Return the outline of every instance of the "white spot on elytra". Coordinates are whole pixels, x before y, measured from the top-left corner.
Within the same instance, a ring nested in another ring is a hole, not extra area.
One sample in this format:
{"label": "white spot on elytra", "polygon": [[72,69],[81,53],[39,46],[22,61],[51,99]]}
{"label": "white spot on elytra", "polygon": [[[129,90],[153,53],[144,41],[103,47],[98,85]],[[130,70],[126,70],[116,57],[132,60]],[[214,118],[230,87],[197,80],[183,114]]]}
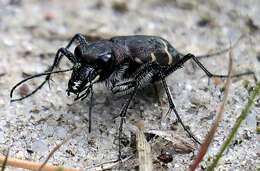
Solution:
{"label": "white spot on elytra", "polygon": [[152,62],[156,61],[156,57],[153,52],[152,54],[151,52]]}
{"label": "white spot on elytra", "polygon": [[163,40],[160,41],[164,44],[165,48],[166,49],[164,49],[169,59],[168,64],[168,65],[172,64],[173,60],[171,55],[168,50],[168,48],[166,44]]}
{"label": "white spot on elytra", "polygon": [[136,57],[135,60],[137,63],[142,64],[144,62],[140,61],[142,60]]}

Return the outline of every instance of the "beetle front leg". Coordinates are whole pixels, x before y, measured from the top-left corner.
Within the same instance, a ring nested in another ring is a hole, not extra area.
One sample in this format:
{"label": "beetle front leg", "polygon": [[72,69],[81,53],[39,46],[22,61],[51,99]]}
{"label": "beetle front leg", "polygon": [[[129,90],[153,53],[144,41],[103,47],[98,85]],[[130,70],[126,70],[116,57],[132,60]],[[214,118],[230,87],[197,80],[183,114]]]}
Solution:
{"label": "beetle front leg", "polygon": [[77,33],[77,35],[76,33],[67,45],[66,48],[69,49],[72,44],[76,41],[78,41],[79,44],[83,45],[87,45],[88,43],[84,35],[80,33]]}
{"label": "beetle front leg", "polygon": [[136,82],[132,79],[124,79],[126,80],[122,80],[114,85],[111,89],[112,93],[118,95],[123,95],[128,94],[133,91],[136,84]]}
{"label": "beetle front leg", "polygon": [[112,85],[111,90],[113,94],[121,95],[125,95],[131,93],[134,89],[136,85],[137,82],[139,86],[137,87],[142,88],[146,86],[151,83],[152,83],[153,77],[156,75],[158,75],[158,70],[154,67],[154,63],[150,63],[148,64],[143,66],[137,71],[129,78],[123,78],[123,77]]}

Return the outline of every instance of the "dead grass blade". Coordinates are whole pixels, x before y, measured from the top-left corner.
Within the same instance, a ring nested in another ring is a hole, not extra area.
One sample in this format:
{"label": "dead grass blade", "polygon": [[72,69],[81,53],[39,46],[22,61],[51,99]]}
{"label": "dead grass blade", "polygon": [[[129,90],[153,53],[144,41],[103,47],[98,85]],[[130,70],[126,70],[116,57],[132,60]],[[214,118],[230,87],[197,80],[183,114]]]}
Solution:
{"label": "dead grass blade", "polygon": [[45,171],[55,171],[59,170],[64,171],[80,171],[79,169],[69,168],[64,167],[60,166],[56,166],[50,165],[47,164],[48,161],[58,149],[75,135],[81,131],[83,129],[81,128],[80,128],[73,131],[72,130],[72,134],[68,136],[59,144],[50,152],[44,163],[40,163],[28,161],[11,158],[3,157],[5,156],[0,156],[0,164],[4,164],[5,162],[5,165],[20,168],[32,170]]}
{"label": "dead grass blade", "polygon": [[43,171],[43,169],[49,160],[59,148],[72,138],[73,136],[77,134],[84,129],[80,128],[79,128],[73,131],[72,132],[69,136],[68,136],[60,143],[52,149],[52,150],[48,155],[46,159],[39,168],[38,171]]}
{"label": "dead grass blade", "polygon": [[137,125],[138,129],[136,134],[137,150],[138,152],[139,168],[140,171],[152,171],[153,169],[152,158],[151,151],[151,147],[149,143],[148,143],[144,134],[143,127],[144,127],[143,122],[141,124],[141,122]]}
{"label": "dead grass blade", "polygon": [[[4,171],[6,167],[9,154],[9,150],[10,150],[8,147],[7,154],[6,153],[5,158],[3,162],[1,167],[1,171]],[[1,162],[1,161],[0,160],[0,162]]]}
{"label": "dead grass blade", "polygon": [[255,87],[250,98],[249,98],[248,102],[244,108],[240,115],[237,119],[231,131],[223,145],[221,147],[219,151],[215,157],[215,158],[212,163],[208,168],[207,170],[210,171],[214,170],[214,169],[217,165],[218,162],[222,156],[224,152],[231,142],[232,140],[235,136],[238,130],[241,125],[241,124],[246,118],[249,114],[252,107],[253,106],[256,99],[256,97],[260,95],[260,82],[258,82]]}
{"label": "dead grass blade", "polygon": [[[16,159],[8,157],[7,161],[6,162],[6,166],[12,166],[17,168],[21,168],[31,170],[38,170],[42,163],[33,162],[29,161]],[[61,166],[52,166],[54,165],[45,164],[44,168],[42,168],[42,171],[83,171],[79,169],[65,167]],[[5,161],[7,157],[5,156],[0,156],[0,164],[4,164]]]}
{"label": "dead grass blade", "polygon": [[229,58],[229,65],[228,76],[227,80],[225,84],[224,96],[223,99],[222,104],[221,104],[215,119],[212,125],[210,130],[207,135],[202,145],[201,145],[198,153],[189,169],[190,171],[194,171],[202,160],[208,150],[209,146],[212,141],[214,137],[214,135],[220,122],[221,121],[224,110],[224,107],[227,100],[230,84],[231,80],[233,63],[232,62],[232,51],[230,51]]}
{"label": "dead grass blade", "polygon": [[182,137],[174,132],[176,131],[166,130],[148,130],[147,133],[156,135],[170,142],[171,143],[171,147],[175,149],[175,150],[183,153],[187,153],[191,152],[195,150],[195,144],[187,140],[187,138]]}
{"label": "dead grass blade", "polygon": [[125,158],[120,161],[119,160],[106,162],[98,165],[94,167],[91,167],[85,169],[88,171],[100,171],[109,170],[114,168],[127,161],[131,159],[131,157],[132,159],[134,155],[132,155],[130,156]]}

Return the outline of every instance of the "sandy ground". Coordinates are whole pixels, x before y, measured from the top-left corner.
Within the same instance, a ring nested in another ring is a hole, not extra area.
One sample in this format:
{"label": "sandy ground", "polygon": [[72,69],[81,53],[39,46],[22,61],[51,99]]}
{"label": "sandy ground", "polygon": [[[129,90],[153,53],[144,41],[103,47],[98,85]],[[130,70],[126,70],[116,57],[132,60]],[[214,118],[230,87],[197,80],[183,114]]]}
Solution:
{"label": "sandy ground", "polygon": [[[38,1],[32,0],[0,0],[0,135],[0,153],[4,154],[10,146],[10,157],[35,161],[43,161],[51,149],[65,138],[73,128],[85,127],[80,133],[60,148],[50,160],[49,163],[85,169],[100,163],[116,159],[118,147],[115,142],[119,119],[111,119],[118,114],[127,97],[115,98],[101,85],[95,86],[95,102],[92,121],[93,125],[91,134],[87,132],[88,101],[74,102],[72,97],[66,96],[67,81],[71,77],[69,73],[53,76],[50,90],[47,85],[34,95],[27,99],[16,103],[10,103],[9,93],[12,86],[19,81],[29,75],[42,72],[51,64],[57,49],[64,46],[74,34],[79,32],[91,36],[109,37],[119,35],[145,34],[162,36],[171,42],[174,47],[184,53],[192,53],[198,55],[223,49],[229,46],[230,41],[234,42],[243,34],[250,34],[240,42],[234,50],[234,67],[236,74],[249,70],[254,71],[260,80],[260,36],[259,32],[260,22],[260,0],[234,0],[211,2],[205,0],[189,1],[174,0],[148,1],[130,0],[126,5],[118,4],[114,1],[91,1],[77,0],[73,1],[49,0]],[[197,67],[192,67],[192,62],[187,62],[183,68],[170,75],[167,80],[174,97],[177,109],[185,123],[198,138],[202,140],[211,124],[223,95],[222,91],[223,83],[216,85],[211,82],[208,86],[208,80]],[[238,135],[220,162],[218,168],[220,170],[257,170],[260,166],[259,138],[256,133],[256,126],[259,121],[260,106],[258,101],[247,120],[239,131]],[[230,90],[229,97],[223,119],[213,143],[200,169],[205,168],[219,148],[241,111],[247,100],[254,83],[252,77],[244,77],[233,80]],[[127,126],[139,119],[144,120],[146,130],[160,128],[160,120],[162,113],[167,111],[167,102],[164,94],[162,97],[163,106],[159,108],[154,97],[147,92],[144,96],[140,95],[135,99],[128,112]],[[179,153],[172,149],[173,161],[159,170],[186,170],[191,163],[194,153]],[[228,54],[202,60],[203,64],[213,72],[221,74],[227,73],[228,63]],[[16,97],[27,92],[27,88],[31,91],[40,80],[36,79],[17,90]],[[133,150],[127,142],[123,154],[130,155]],[[174,116],[169,116],[167,128],[171,128],[175,119]],[[177,126],[179,134],[190,141],[181,127]],[[126,125],[124,133],[128,142],[131,134]],[[69,62],[63,62],[62,69],[68,67]],[[159,154],[153,153],[154,161]],[[137,168],[133,164],[131,168]],[[5,170],[13,170],[11,167]]]}

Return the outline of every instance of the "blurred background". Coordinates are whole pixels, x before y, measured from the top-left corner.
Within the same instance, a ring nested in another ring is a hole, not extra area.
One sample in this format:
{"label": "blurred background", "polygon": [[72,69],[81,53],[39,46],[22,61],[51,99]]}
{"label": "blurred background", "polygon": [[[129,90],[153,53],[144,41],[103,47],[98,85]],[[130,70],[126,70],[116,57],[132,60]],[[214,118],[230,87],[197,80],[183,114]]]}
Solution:
{"label": "blurred background", "polygon": [[[119,0],[76,0],[72,1],[52,0],[0,0],[0,153],[2,154],[10,147],[10,156],[17,158],[35,161],[44,161],[49,151],[69,133],[71,129],[86,125],[86,129],[56,152],[50,163],[74,167],[85,168],[117,158],[117,146],[115,142],[119,120],[111,119],[120,112],[120,108],[126,98],[119,99],[113,98],[103,85],[95,87],[95,104],[93,114],[93,131],[89,136],[87,129],[88,101],[82,102],[73,102],[73,98],[66,96],[67,81],[70,77],[70,73],[54,75],[50,90],[47,85],[31,97],[23,101],[10,104],[9,91],[14,84],[30,75],[42,72],[51,64],[58,48],[64,47],[71,38],[77,33],[85,34],[90,41],[121,35],[143,34],[160,36],[166,39],[180,52],[200,55],[218,51],[229,47],[230,43],[236,42],[241,35],[246,35],[233,50],[234,66],[235,74],[250,70],[255,72],[260,80],[260,0],[220,0],[216,1],[198,0],[131,0],[127,1]],[[215,115],[216,109],[221,100],[223,83],[208,85],[208,80],[197,67],[188,62],[185,66],[168,77],[168,81],[175,100],[176,106],[184,122],[199,139],[203,139]],[[259,103],[241,129],[232,147],[225,155],[219,165],[219,169],[242,170],[256,170],[260,163],[259,138],[256,133],[260,110]],[[212,146],[206,157],[209,161],[216,152],[230,130],[246,101],[254,83],[252,77],[243,77],[233,81],[225,114],[219,130]],[[128,122],[144,119],[146,129],[159,129],[161,112],[167,112],[167,101],[163,94],[163,105],[161,109],[152,97],[136,98],[128,113]],[[175,159],[161,170],[186,170],[192,161],[193,153],[180,154],[173,149],[170,152]],[[228,67],[228,55],[224,54],[219,56],[201,60],[212,73],[226,74]],[[17,89],[16,97],[26,94],[41,82],[37,79]],[[124,154],[130,154],[133,150],[127,142],[124,150]],[[125,128],[126,141],[130,141],[131,132]],[[60,68],[67,68],[70,64],[65,59]],[[179,125],[178,130],[180,134],[188,139],[185,134]],[[169,122],[169,130],[175,118],[171,116]],[[200,169],[204,168],[207,164],[206,159]],[[153,154],[155,159],[158,155],[155,151]]]}

